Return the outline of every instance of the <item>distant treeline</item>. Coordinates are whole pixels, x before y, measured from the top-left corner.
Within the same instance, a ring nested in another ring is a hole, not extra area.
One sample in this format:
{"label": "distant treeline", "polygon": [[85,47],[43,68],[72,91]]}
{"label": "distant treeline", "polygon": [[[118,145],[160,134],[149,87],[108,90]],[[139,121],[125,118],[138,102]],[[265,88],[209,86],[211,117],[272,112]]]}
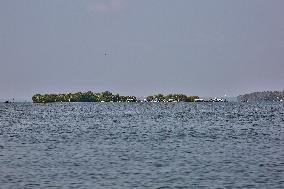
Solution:
{"label": "distant treeline", "polygon": [[134,96],[121,96],[118,94],[112,94],[111,92],[107,91],[99,93],[96,93],[89,91],[84,93],[82,92],[63,94],[48,94],[40,95],[42,94],[37,94],[32,97],[33,102],[38,103],[61,102],[112,102],[136,102],[137,98]]}
{"label": "distant treeline", "polygon": [[246,102],[263,101],[283,101],[284,99],[284,90],[282,91],[270,91],[258,92],[248,93],[250,94],[241,95],[237,97],[238,101]]}
{"label": "distant treeline", "polygon": [[158,95],[150,96],[146,97],[146,101],[151,102],[193,102],[196,100],[194,99],[199,99],[199,97],[197,96],[189,96],[182,94],[168,94],[170,95],[156,94]]}
{"label": "distant treeline", "polygon": [[[86,92],[82,92],[63,94],[37,94],[32,97],[33,102],[38,103],[62,102],[136,102],[140,101],[137,97],[133,96],[121,96],[118,94],[112,94],[111,92],[107,91],[99,93],[95,93],[90,91]],[[165,95],[159,94],[157,95],[145,97],[147,98],[143,100],[142,101],[155,102],[181,102],[179,101],[188,102],[192,102],[200,97],[196,96],[187,96],[183,94],[175,94]]]}

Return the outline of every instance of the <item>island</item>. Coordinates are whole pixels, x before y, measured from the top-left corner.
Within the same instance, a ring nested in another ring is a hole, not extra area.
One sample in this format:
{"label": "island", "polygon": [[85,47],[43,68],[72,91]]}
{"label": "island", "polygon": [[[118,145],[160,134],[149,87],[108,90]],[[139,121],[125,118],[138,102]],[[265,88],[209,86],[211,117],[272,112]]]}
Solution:
{"label": "island", "polygon": [[276,102],[278,101],[283,102],[284,100],[284,90],[282,91],[271,91],[255,92],[242,95],[239,95],[237,98],[238,101],[241,102],[249,102],[266,101]]}
{"label": "island", "polygon": [[197,96],[189,96],[182,94],[170,94],[166,95],[160,94],[156,94],[158,95],[148,96],[147,96],[145,100],[148,102],[193,102],[197,99],[199,99],[199,97]]}
{"label": "island", "polygon": [[108,91],[106,91],[99,93],[98,93],[90,91],[86,92],[69,93],[65,94],[37,94],[32,96],[32,101],[35,103],[41,103],[62,102],[193,102],[200,98],[197,96],[189,96],[182,94],[170,94],[166,95],[160,94],[149,96],[148,96],[144,99],[140,99],[135,96],[122,96],[118,94],[114,94]]}
{"label": "island", "polygon": [[134,96],[121,96],[118,94],[112,94],[111,92],[107,91],[99,93],[89,91],[87,92],[68,93],[66,94],[37,94],[32,97],[33,102],[38,103],[62,102],[136,102],[137,98]]}

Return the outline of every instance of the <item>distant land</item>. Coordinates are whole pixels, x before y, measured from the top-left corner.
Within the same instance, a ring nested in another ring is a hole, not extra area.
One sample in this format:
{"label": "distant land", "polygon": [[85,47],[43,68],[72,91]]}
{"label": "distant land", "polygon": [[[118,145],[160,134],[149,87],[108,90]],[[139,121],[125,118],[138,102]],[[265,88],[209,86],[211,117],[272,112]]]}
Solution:
{"label": "distant land", "polygon": [[[162,94],[158,94],[145,97],[127,96],[122,96],[118,94],[114,94],[108,91],[98,93],[89,91],[87,92],[81,92],[61,94],[37,94],[32,96],[32,102],[37,103],[63,102],[139,102],[143,101],[148,102],[195,102],[193,101],[202,102],[225,102],[223,101],[232,102],[257,102],[261,101],[280,102],[284,102],[284,90],[282,91],[270,91],[254,92],[237,96],[237,97],[213,98],[194,96],[188,96],[184,94],[168,94],[166,95]],[[0,102],[31,102],[30,100],[8,99],[0,99]]]}
{"label": "distant land", "polygon": [[271,91],[255,92],[247,94],[241,95],[240,94],[237,98],[238,101],[243,102],[248,102],[265,101],[284,101],[284,90],[282,91]]}
{"label": "distant land", "polygon": [[62,102],[137,102],[141,101],[156,102],[192,102],[200,98],[197,96],[189,96],[182,94],[171,94],[167,95],[159,94],[151,96],[146,97],[145,99],[141,100],[135,96],[122,96],[118,94],[112,94],[111,92],[107,91],[99,93],[89,91],[87,92],[82,92],[63,94],[37,94],[32,97],[33,102],[36,103],[41,103]]}

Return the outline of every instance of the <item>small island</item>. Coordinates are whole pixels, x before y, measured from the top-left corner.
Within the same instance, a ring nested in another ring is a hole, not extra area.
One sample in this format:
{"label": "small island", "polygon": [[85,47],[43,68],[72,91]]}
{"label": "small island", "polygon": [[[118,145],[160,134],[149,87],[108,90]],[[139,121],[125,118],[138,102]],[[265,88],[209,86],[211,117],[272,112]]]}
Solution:
{"label": "small island", "polygon": [[32,99],[34,103],[41,103],[62,102],[193,102],[200,98],[197,96],[189,96],[182,94],[171,94],[167,95],[159,94],[151,96],[149,96],[142,100],[138,98],[135,96],[122,96],[118,94],[114,94],[108,91],[103,92],[99,93],[89,91],[87,92],[68,93],[66,94],[37,94],[32,97]]}
{"label": "small island", "polygon": [[182,94],[170,94],[166,95],[160,94],[155,95],[146,97],[145,101],[146,100],[148,102],[193,102],[197,99],[199,99],[199,97],[197,96],[189,96]]}
{"label": "small island", "polygon": [[37,94],[32,97],[33,102],[38,103],[42,103],[61,102],[136,102],[137,98],[134,96],[121,96],[118,94],[112,94],[111,92],[107,91],[99,93],[89,91],[87,92],[68,93],[66,94]]}

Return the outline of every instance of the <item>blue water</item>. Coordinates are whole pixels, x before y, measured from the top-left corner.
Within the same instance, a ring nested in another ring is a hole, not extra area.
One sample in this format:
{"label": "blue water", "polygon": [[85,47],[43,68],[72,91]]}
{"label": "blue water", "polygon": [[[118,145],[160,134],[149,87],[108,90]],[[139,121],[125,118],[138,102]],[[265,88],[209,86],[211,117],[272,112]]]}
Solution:
{"label": "blue water", "polygon": [[284,188],[284,103],[149,103],[60,103],[48,104],[15,103],[11,104],[0,104],[0,188],[87,188],[189,188]]}

